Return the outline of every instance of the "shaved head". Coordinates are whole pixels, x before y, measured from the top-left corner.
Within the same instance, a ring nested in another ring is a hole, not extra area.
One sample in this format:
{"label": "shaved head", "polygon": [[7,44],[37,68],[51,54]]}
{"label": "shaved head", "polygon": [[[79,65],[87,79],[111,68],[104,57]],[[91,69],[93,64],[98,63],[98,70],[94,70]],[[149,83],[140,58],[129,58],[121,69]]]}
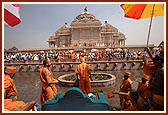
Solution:
{"label": "shaved head", "polygon": [[45,66],[50,65],[50,60],[49,59],[45,59],[43,62],[44,67]]}

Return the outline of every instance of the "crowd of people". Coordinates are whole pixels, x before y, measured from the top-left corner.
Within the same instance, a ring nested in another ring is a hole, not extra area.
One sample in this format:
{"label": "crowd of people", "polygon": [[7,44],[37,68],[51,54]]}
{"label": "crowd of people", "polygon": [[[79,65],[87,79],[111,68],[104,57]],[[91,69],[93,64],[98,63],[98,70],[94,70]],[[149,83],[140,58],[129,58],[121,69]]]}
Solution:
{"label": "crowd of people", "polygon": [[[152,61],[153,62],[150,62],[144,58],[143,57],[144,61],[143,69],[144,75],[142,75],[142,80],[139,82],[137,90],[134,90],[132,87],[133,82],[131,79],[131,73],[127,72],[125,72],[123,80],[119,91],[120,103],[122,110],[131,111],[140,111],[147,110],[145,111],[152,110],[150,111],[159,110],[164,110],[164,51],[163,47],[159,54],[153,57],[149,50],[149,48],[145,48],[150,57]],[[17,91],[14,82],[12,78],[16,72],[16,67],[6,67],[4,77],[4,93],[5,101],[4,108],[8,110],[25,110],[25,107],[29,107],[35,104],[34,100],[28,105],[27,105],[23,102],[18,101],[14,100],[14,101],[10,99],[11,96],[15,96],[17,95]],[[51,64],[50,59],[47,58],[43,60],[43,65],[44,65],[40,70],[40,79],[42,83],[41,93],[40,98],[41,102],[41,106],[44,102],[51,100],[58,92],[56,86],[55,88],[55,84],[59,83],[58,80],[54,79],[53,76],[50,66]],[[77,77],[78,85],[75,87],[79,87],[82,90],[84,94],[90,94],[91,92],[91,79],[90,75],[91,67],[86,63],[87,57],[83,56],[81,56],[81,64],[79,64],[75,71]],[[148,81],[149,78],[149,82]]]}
{"label": "crowd of people", "polygon": [[56,61],[54,62],[61,61],[61,62],[68,61],[72,62],[76,61],[80,61],[82,57],[85,57],[86,61],[108,61],[112,60],[129,59],[141,59],[146,58],[147,55],[145,50],[142,52],[138,50],[139,51],[133,51],[131,52],[130,50],[112,51],[100,51],[96,49],[94,50],[96,51],[90,51],[88,52],[84,51],[80,52],[74,51],[61,51],[57,52],[39,53],[27,53],[5,54],[4,56],[4,60],[5,62],[14,61],[41,61],[45,59],[50,59],[52,61]]}

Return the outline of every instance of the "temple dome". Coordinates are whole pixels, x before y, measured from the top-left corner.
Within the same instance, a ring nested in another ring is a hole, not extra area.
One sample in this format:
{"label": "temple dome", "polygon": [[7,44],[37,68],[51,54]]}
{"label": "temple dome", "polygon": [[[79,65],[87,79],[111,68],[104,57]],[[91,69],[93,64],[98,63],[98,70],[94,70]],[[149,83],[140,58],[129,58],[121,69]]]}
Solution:
{"label": "temple dome", "polygon": [[69,27],[66,22],[64,25],[55,32],[56,34],[61,32],[62,33],[69,31],[70,31],[69,28]]}
{"label": "temple dome", "polygon": [[117,34],[119,35],[119,39],[126,39],[124,34],[120,32]]}
{"label": "temple dome", "polygon": [[105,23],[102,27],[102,32],[111,32],[118,33],[118,29],[114,27],[108,23],[107,22],[106,20]]}
{"label": "temple dome", "polygon": [[70,28],[67,24],[66,22],[64,25],[55,32],[55,36],[60,35],[69,35],[70,33]]}
{"label": "temple dome", "polygon": [[78,26],[101,26],[102,25],[100,21],[91,13],[89,12],[85,9],[84,12],[80,13],[71,23],[71,27]]}
{"label": "temple dome", "polygon": [[51,41],[55,39],[56,38],[57,38],[61,35],[70,35],[71,33],[70,32],[70,28],[67,24],[66,22],[62,27],[57,30],[54,34],[50,36],[49,40]]}

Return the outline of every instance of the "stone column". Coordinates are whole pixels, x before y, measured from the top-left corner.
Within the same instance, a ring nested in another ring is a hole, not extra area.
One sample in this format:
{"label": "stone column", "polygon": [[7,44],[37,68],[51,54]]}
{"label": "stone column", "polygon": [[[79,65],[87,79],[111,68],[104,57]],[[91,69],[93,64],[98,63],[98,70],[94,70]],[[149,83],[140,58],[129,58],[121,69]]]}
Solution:
{"label": "stone column", "polygon": [[81,37],[81,28],[79,28],[79,40]]}
{"label": "stone column", "polygon": [[72,34],[71,39],[71,44],[73,47],[74,43],[74,39],[73,32],[73,28],[71,28],[71,36]]}
{"label": "stone column", "polygon": [[101,27],[99,27],[99,32],[98,30],[99,34],[99,40],[100,38],[103,43],[103,39],[101,37]]}
{"label": "stone column", "polygon": [[124,40],[122,40],[122,46],[124,46]]}
{"label": "stone column", "polygon": [[91,39],[93,39],[93,27],[91,27]]}

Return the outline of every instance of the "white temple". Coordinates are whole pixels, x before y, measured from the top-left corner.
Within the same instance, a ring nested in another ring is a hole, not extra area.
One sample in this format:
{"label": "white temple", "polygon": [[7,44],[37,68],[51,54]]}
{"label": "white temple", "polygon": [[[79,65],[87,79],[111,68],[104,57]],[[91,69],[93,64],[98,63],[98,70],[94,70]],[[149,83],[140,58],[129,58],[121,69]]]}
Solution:
{"label": "white temple", "polygon": [[85,11],[81,13],[72,21],[70,26],[66,25],[68,24],[66,23],[60,28],[48,39],[49,47],[53,46],[56,47],[65,46],[65,47],[69,45],[73,46],[75,44],[79,44],[87,46],[89,45],[89,43],[98,45],[102,45],[102,44],[114,46],[125,46],[125,41],[126,39],[124,34],[118,31],[118,29],[109,24],[106,20],[102,26],[102,24],[94,15],[87,11],[86,7],[84,10]]}

